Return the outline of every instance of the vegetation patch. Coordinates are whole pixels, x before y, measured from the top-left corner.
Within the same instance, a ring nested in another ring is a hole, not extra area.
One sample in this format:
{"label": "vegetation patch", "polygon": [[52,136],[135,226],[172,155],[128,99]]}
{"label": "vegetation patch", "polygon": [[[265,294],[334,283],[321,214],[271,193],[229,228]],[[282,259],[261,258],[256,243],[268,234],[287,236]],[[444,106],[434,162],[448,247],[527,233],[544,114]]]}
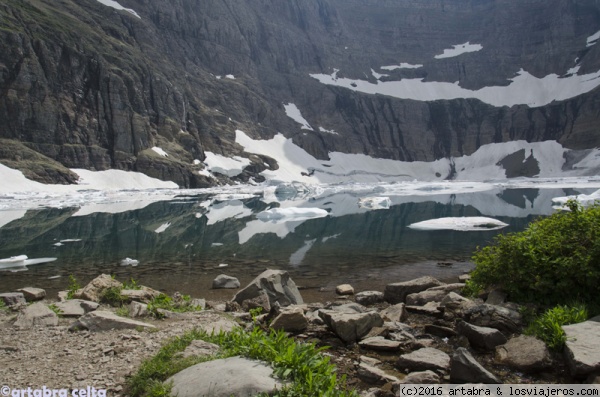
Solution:
{"label": "vegetation patch", "polygon": [[165,310],[182,313],[184,312],[201,311],[202,307],[193,304],[190,295],[181,295],[176,298],[161,293],[161,294],[148,303],[148,310],[155,318],[163,318],[164,314],[160,310]]}
{"label": "vegetation patch", "polygon": [[546,311],[533,320],[525,330],[525,334],[529,335],[533,335],[545,342],[550,349],[557,351],[561,351],[566,342],[566,336],[561,327],[565,325],[573,324],[582,322],[588,320],[588,311],[586,306],[581,304],[571,306],[565,305],[559,305]]}
{"label": "vegetation patch", "polygon": [[[273,366],[275,375],[282,379],[294,382],[274,395],[282,397],[316,396],[339,397],[358,397],[357,393],[347,388],[344,377],[338,378],[335,368],[321,352],[325,348],[317,348],[314,344],[298,343],[281,331],[265,332],[258,328],[248,332],[238,328],[228,333],[209,334],[201,330],[192,330],[166,344],[157,355],[143,362],[139,370],[128,382],[129,391],[132,396],[170,396],[172,386],[164,383],[169,377],[196,363],[238,355],[268,362]],[[222,352],[216,356],[183,358],[179,354],[196,338],[221,345]]]}
{"label": "vegetation patch", "polygon": [[82,288],[75,277],[71,274],[69,276],[69,284],[67,288],[67,299],[73,299],[74,296],[76,292]]}

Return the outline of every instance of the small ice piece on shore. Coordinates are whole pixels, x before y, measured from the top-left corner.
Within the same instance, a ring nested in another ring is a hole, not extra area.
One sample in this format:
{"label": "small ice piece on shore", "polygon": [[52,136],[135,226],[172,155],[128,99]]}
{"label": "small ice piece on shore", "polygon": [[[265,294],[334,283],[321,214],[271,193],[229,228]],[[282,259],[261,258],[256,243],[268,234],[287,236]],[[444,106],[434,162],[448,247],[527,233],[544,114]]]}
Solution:
{"label": "small ice piece on shore", "polygon": [[391,201],[389,197],[369,197],[365,198],[360,198],[358,204],[360,208],[375,209],[389,209],[390,205],[391,205]]}
{"label": "small ice piece on shore", "polygon": [[263,221],[276,221],[284,219],[297,220],[305,220],[313,218],[318,218],[325,217],[329,214],[326,210],[319,208],[307,208],[292,207],[288,208],[273,208],[257,214],[257,218]]}
{"label": "small ice piece on shore", "polygon": [[134,267],[138,265],[139,263],[139,261],[135,259],[127,258],[125,258],[120,262],[121,266],[132,266]]}
{"label": "small ice piece on shore", "polygon": [[507,224],[492,218],[482,217],[448,217],[444,218],[433,219],[415,223],[408,226],[409,228],[417,230],[445,230],[468,231],[482,231],[497,230],[509,226]]}

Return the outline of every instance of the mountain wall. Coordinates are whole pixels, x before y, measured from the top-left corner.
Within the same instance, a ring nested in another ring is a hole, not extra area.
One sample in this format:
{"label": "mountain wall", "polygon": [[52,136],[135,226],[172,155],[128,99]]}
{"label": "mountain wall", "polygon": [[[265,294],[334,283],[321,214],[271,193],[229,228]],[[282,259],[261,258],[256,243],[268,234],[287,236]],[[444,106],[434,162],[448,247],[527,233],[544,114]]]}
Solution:
{"label": "mountain wall", "polygon": [[[600,89],[594,87],[562,97],[566,84],[593,84],[600,69],[600,49],[592,38],[600,29],[600,0],[524,0],[301,0],[275,1],[213,0],[191,1],[121,0],[119,4],[130,11],[112,8],[96,0],[4,0],[0,6],[0,161],[42,182],[72,183],[77,178],[68,168],[103,170],[111,168],[137,171],[187,187],[202,187],[232,181],[226,176],[209,177],[203,172],[206,153],[250,158],[250,166],[232,180],[246,181],[266,169],[278,166],[266,156],[249,155],[235,141],[235,129],[241,129],[256,139],[267,139],[280,132],[318,158],[326,159],[329,152],[338,151],[408,161],[424,161],[471,154],[483,144],[516,140],[538,141],[554,140],[573,150],[599,147]],[[429,83],[448,83],[468,93],[508,87],[520,73],[544,88],[541,94],[559,99],[537,106],[515,98],[513,105],[497,106],[466,95],[445,100]],[[379,88],[389,83],[413,82],[430,97],[423,99],[364,92],[362,86]],[[313,129],[305,129],[285,113],[284,104],[294,103]],[[462,43],[468,51],[455,56],[439,56]],[[330,85],[314,76],[318,74],[335,76]],[[339,78],[353,82],[348,87],[336,85]],[[163,156],[151,148],[160,146],[169,156]]]}

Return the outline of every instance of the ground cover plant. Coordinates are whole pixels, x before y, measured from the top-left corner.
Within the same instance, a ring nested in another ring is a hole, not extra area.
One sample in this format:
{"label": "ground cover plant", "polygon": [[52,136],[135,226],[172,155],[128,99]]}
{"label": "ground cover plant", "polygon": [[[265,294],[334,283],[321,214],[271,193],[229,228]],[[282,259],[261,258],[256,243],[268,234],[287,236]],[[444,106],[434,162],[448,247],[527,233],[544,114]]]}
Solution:
{"label": "ground cover plant", "polygon": [[566,205],[570,211],[560,211],[548,217],[532,222],[524,231],[497,236],[492,244],[483,248],[478,248],[473,257],[476,267],[472,272],[468,287],[471,291],[493,288],[500,288],[506,292],[511,300],[518,302],[528,302],[550,306],[578,301],[597,308],[600,303],[600,296],[598,288],[600,284],[600,205],[596,204],[586,209],[572,199]]}
{"label": "ground cover plant", "polygon": [[[298,343],[281,331],[273,331],[266,332],[257,327],[248,332],[238,328],[230,332],[210,335],[202,330],[192,330],[169,342],[153,357],[143,362],[138,371],[128,382],[129,391],[132,396],[170,396],[172,385],[162,383],[176,373],[199,362],[238,355],[265,361],[273,365],[275,376],[293,382],[287,387],[278,391],[275,395],[281,397],[320,396],[331,397],[357,397],[356,391],[346,389],[344,377],[338,378],[335,367],[329,362],[329,358],[320,353],[324,349],[309,343]],[[182,358],[179,354],[195,339],[200,339],[217,344],[222,347],[222,352],[216,356],[208,357],[194,357]]]}
{"label": "ground cover plant", "polygon": [[533,335],[544,341],[549,348],[556,351],[561,351],[566,342],[566,335],[560,326],[582,322],[588,320],[588,312],[587,307],[583,304],[570,305],[559,305],[550,309],[533,319],[525,330],[525,334]]}

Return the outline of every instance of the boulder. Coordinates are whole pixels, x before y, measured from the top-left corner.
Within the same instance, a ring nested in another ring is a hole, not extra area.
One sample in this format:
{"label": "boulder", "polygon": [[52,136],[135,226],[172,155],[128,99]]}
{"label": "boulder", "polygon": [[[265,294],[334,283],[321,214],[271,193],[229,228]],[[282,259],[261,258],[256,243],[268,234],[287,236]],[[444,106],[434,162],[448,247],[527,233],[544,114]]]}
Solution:
{"label": "boulder", "polygon": [[135,301],[144,303],[148,303],[161,294],[161,292],[145,286],[143,286],[139,289],[125,289],[121,290],[120,295],[124,298],[129,301]]}
{"label": "boulder", "polygon": [[[410,372],[399,384],[435,384],[440,383],[440,376],[434,372],[430,370],[424,371]],[[395,385],[393,388],[394,393],[398,394],[398,390],[399,391]]]}
{"label": "boulder", "polygon": [[583,377],[591,374],[600,372],[600,315],[584,322],[576,324],[568,325],[562,327],[567,337],[564,353],[572,376],[577,377]]}
{"label": "boulder", "polygon": [[41,302],[37,302],[26,307],[18,316],[14,324],[14,326],[20,329],[27,329],[35,327],[52,326],[58,325],[58,317],[55,312],[54,312]]}
{"label": "boulder", "polygon": [[456,335],[456,331],[455,330],[451,328],[433,324],[427,324],[424,328],[424,332],[427,334],[440,337],[440,338],[457,336]]}
{"label": "boulder", "polygon": [[46,296],[46,292],[44,289],[31,287],[28,287],[17,290],[17,292],[21,292],[24,296],[25,300],[28,302],[36,301],[44,299]]}
{"label": "boulder", "polygon": [[73,299],[62,302],[59,302],[54,305],[60,310],[61,316],[66,317],[78,317],[95,310],[99,307],[99,304],[95,302],[78,299]]}
{"label": "boulder", "polygon": [[367,338],[359,342],[359,346],[370,350],[383,351],[398,351],[402,343],[398,341],[394,341],[386,339],[381,336],[376,336]]}
{"label": "boulder", "polygon": [[410,294],[420,292],[430,288],[442,285],[443,283],[434,278],[429,276],[425,276],[420,278],[404,282],[388,284],[385,289],[384,295],[384,299],[391,304],[401,303],[405,302],[405,298]]}
{"label": "boulder", "polygon": [[280,306],[288,306],[292,304],[302,304],[303,300],[297,287],[286,271],[278,270],[266,270],[258,276],[247,286],[236,294],[233,299],[243,307],[243,301],[250,300],[262,296],[266,296],[271,307],[277,302]]}
{"label": "boulder", "polygon": [[466,321],[472,324],[484,327],[489,327],[497,329],[507,334],[518,333],[522,327],[522,316],[518,311],[499,306],[484,304],[479,304],[472,301],[468,301],[460,304],[459,312],[455,313]]}
{"label": "boulder", "polygon": [[487,370],[471,355],[467,349],[460,347],[454,351],[451,361],[450,381],[454,383],[475,383],[496,384],[501,383],[499,379]]}
{"label": "boulder", "polygon": [[367,308],[357,303],[345,303],[347,304],[337,305],[333,305],[326,307],[326,309],[345,313],[364,313],[370,310],[367,309]]}
{"label": "boulder", "polygon": [[363,291],[355,295],[355,301],[360,304],[365,306],[372,305],[384,302],[384,293],[377,291]]}
{"label": "boulder", "polygon": [[437,317],[442,317],[443,313],[442,308],[438,302],[429,302],[422,306],[417,306],[409,305],[405,306],[406,310],[409,312]]}
{"label": "boulder", "polygon": [[396,322],[402,322],[406,320],[408,316],[408,314],[405,308],[405,303],[399,303],[388,307],[381,312],[381,316],[389,321]]}
{"label": "boulder", "polygon": [[220,351],[220,346],[212,343],[201,340],[193,340],[190,344],[182,353],[182,357],[185,358],[195,356],[212,356]]}
{"label": "boulder", "polygon": [[377,312],[355,313],[345,313],[321,309],[318,314],[328,327],[341,339],[347,343],[353,343],[359,340],[369,333],[372,328],[384,325],[381,317]]}
{"label": "boulder", "polygon": [[304,314],[303,308],[299,307],[289,307],[282,310],[273,320],[270,325],[270,327],[276,330],[282,330],[286,332],[297,333],[302,332],[307,329],[308,325],[308,320]]}
{"label": "boulder", "polygon": [[88,313],[81,317],[68,328],[72,330],[86,329],[92,332],[106,331],[113,329],[134,329],[138,328],[149,329],[156,329],[155,326],[143,322],[121,317],[111,312],[98,310]]}
{"label": "boulder", "polygon": [[232,396],[247,397],[255,396],[261,393],[270,394],[276,389],[281,389],[285,384],[273,377],[273,370],[270,364],[237,356],[224,359],[205,362],[189,367],[167,379],[166,384],[173,382],[172,394],[181,397],[197,397],[202,390],[205,395],[213,397],[228,397]]}
{"label": "boulder", "polygon": [[128,308],[129,312],[129,317],[133,318],[144,317],[150,316],[149,315],[148,306],[145,304],[140,302],[134,301],[133,301],[129,304]]}
{"label": "boulder", "polygon": [[449,284],[444,284],[436,287],[432,287],[427,290],[429,291],[444,291],[447,293],[460,291],[464,288],[466,284],[464,283],[453,283]]}
{"label": "boulder", "polygon": [[497,346],[505,344],[507,342],[507,338],[498,330],[494,328],[476,326],[468,323],[462,320],[459,320],[456,325],[456,331],[460,334],[468,338],[470,344],[474,347],[489,350],[493,350]]}
{"label": "boulder", "polygon": [[495,358],[497,363],[526,372],[534,372],[543,370],[549,368],[552,364],[550,353],[544,342],[532,336],[521,335],[509,340],[506,344],[496,347],[496,354]]}
{"label": "boulder", "polygon": [[405,302],[407,305],[420,306],[424,305],[430,302],[441,302],[448,293],[444,290],[436,290],[430,289],[420,292],[407,295]]}
{"label": "boulder", "polygon": [[100,302],[102,296],[107,289],[114,287],[119,288],[123,287],[122,283],[114,279],[110,275],[102,274],[91,281],[82,289],[78,291],[75,297],[87,300],[96,302]]}
{"label": "boulder", "polygon": [[494,305],[499,305],[503,304],[506,300],[507,296],[507,294],[501,290],[495,289],[489,293],[485,303],[487,304]]}
{"label": "boulder", "polygon": [[449,292],[442,300],[439,304],[443,307],[445,307],[448,305],[459,305],[463,302],[467,302],[470,301],[469,299],[464,297],[460,295],[455,292]]}
{"label": "boulder", "polygon": [[223,274],[221,274],[214,279],[212,283],[212,289],[235,289],[239,288],[241,284],[237,278]]}
{"label": "boulder", "polygon": [[341,284],[343,285],[338,285],[336,288],[336,294],[341,295],[353,295],[354,293],[354,288],[349,284]]}
{"label": "boulder", "polygon": [[424,370],[431,370],[436,371],[440,370],[444,371],[450,369],[450,357],[445,353],[435,348],[425,347],[410,353],[402,355],[398,358],[396,365],[401,370],[405,369],[421,371]]}
{"label": "boulder", "polygon": [[0,300],[2,300],[5,304],[5,305],[9,307],[13,307],[17,306],[24,305],[26,304],[26,300],[23,293],[19,292],[12,292],[10,293],[4,293],[0,294]]}
{"label": "boulder", "polygon": [[365,362],[361,362],[357,369],[357,374],[359,378],[364,382],[369,384],[373,384],[381,386],[387,383],[392,382],[392,383],[399,382],[399,379],[393,376],[388,374],[384,371],[370,364]]}

